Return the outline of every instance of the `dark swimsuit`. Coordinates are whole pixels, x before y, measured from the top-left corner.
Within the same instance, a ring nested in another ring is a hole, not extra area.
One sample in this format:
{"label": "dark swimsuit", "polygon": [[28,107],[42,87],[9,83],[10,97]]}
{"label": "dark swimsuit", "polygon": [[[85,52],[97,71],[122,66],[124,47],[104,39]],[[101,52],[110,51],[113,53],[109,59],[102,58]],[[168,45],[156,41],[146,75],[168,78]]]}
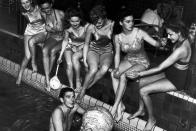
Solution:
{"label": "dark swimsuit", "polygon": [[95,39],[94,41],[90,43],[89,47],[90,47],[89,51],[93,51],[100,55],[102,55],[106,53],[112,53],[113,51],[113,47],[112,43],[111,38],[110,38],[107,36],[112,34],[112,33],[114,22],[110,21],[109,22],[105,30],[104,29],[105,33],[103,35],[102,32],[99,31],[99,29],[97,29],[93,24],[94,28],[94,32],[93,32]]}
{"label": "dark swimsuit", "polygon": [[[169,81],[171,81],[171,83],[178,89],[176,90],[181,90],[185,89],[185,87],[187,83],[186,80],[187,82],[187,76],[189,75],[188,68],[188,64],[190,63],[186,62],[177,61],[174,65],[170,66],[167,70],[166,68],[166,76]],[[185,41],[180,42],[182,43]]]}

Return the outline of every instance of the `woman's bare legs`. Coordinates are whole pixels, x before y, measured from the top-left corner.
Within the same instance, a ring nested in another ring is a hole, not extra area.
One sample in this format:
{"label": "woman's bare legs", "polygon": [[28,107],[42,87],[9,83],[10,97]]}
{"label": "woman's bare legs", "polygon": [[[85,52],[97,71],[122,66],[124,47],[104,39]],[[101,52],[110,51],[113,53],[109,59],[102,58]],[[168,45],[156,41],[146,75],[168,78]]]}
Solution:
{"label": "woman's bare legs", "polygon": [[[114,117],[115,117],[117,109],[118,109],[118,105],[120,105],[124,111],[123,107],[124,109],[124,104],[122,102],[120,96],[121,98],[121,96],[123,92],[121,92],[125,89],[121,88],[122,89],[118,88],[120,87],[120,78],[118,79],[114,77],[114,72],[112,72],[111,75],[113,87],[115,95],[115,102],[111,112],[113,116]],[[130,62],[126,61],[122,61],[119,66],[119,67],[118,71],[122,73],[123,72],[129,69],[132,65],[131,66]],[[120,102],[118,104],[116,100],[118,99],[117,98],[119,99],[120,97]],[[119,92],[116,91],[119,90],[121,91],[120,92],[118,91]]]}
{"label": "woman's bare legs", "polygon": [[62,41],[58,41],[55,46],[51,49],[50,62],[50,72],[51,72],[56,58],[56,54],[61,50],[62,45]]}
{"label": "woman's bare legs", "polygon": [[[153,82],[154,82],[161,79],[165,78],[165,74],[163,73],[159,73],[161,74],[152,75],[154,76],[148,76],[140,79],[139,84],[139,86],[140,88],[152,83]],[[135,118],[139,116],[143,116],[145,115],[144,104],[144,103],[141,97],[139,95],[139,107],[138,109],[134,114],[129,116],[128,119],[130,120]]]}
{"label": "woman's bare legs", "polygon": [[[117,96],[114,106],[114,110],[111,111],[115,111],[111,113],[115,113],[116,107],[117,109],[117,116],[118,116],[116,120],[119,121],[122,117],[122,112],[125,110],[122,110],[122,106],[118,104],[122,103],[121,100],[124,94],[124,92],[126,89],[126,84],[123,84],[125,81],[127,84],[126,79],[126,73],[124,77],[123,75],[120,79],[120,83],[118,88],[116,98]],[[133,65],[130,69],[129,67],[129,71],[141,71],[146,69],[147,68],[142,65],[137,64]],[[122,81],[122,85],[121,83]]]}
{"label": "woman's bare legs", "polygon": [[88,88],[92,87],[97,81],[103,77],[108,70],[112,63],[113,59],[113,53],[106,53],[102,55],[101,54],[100,61],[100,67],[93,80],[89,86]]}
{"label": "woman's bare legs", "polygon": [[149,94],[153,93],[166,92],[176,90],[175,86],[169,81],[167,79],[163,78],[163,79],[158,80],[152,83],[147,85],[140,89],[140,95],[145,105],[149,116],[148,115],[148,120],[146,125],[144,129],[144,131],[151,131],[155,124],[156,124],[156,120],[153,114],[153,110],[151,98],[150,99]]}
{"label": "woman's bare legs", "polygon": [[73,52],[70,50],[65,50],[64,55],[66,62],[67,65],[66,70],[69,83],[70,88],[74,89],[73,88],[73,69],[72,58]]}
{"label": "woman's bare legs", "polygon": [[37,66],[35,58],[36,56],[36,49],[35,49],[37,44],[41,43],[39,42],[44,42],[46,36],[46,32],[42,32],[42,33],[37,34],[31,37],[28,42],[29,48],[29,50],[31,54],[32,58],[31,63],[33,71],[33,72],[37,72]]}
{"label": "woman's bare legs", "polygon": [[80,60],[83,56],[83,53],[81,49],[80,51],[79,51],[75,53],[74,54],[72,57],[73,66],[76,74],[76,89],[80,90],[81,86],[80,70],[81,66],[80,65]]}
{"label": "woman's bare legs", "polygon": [[86,90],[91,82],[93,81],[94,77],[98,70],[99,58],[99,54],[97,54],[97,53],[93,51],[89,51],[88,53],[87,60],[87,64],[88,62],[89,69],[85,77],[85,79],[83,84],[82,89],[80,93],[77,98],[78,100],[82,100],[83,96],[84,97]]}
{"label": "woman's bare legs", "polygon": [[28,43],[29,39],[33,36],[29,36],[25,35],[24,38],[24,47],[25,55],[22,61],[20,69],[18,75],[16,82],[17,85],[20,85],[21,83],[22,76],[25,69],[26,68],[29,61],[31,57],[31,55],[29,49]]}
{"label": "woman's bare legs", "polygon": [[52,50],[52,46],[53,48],[55,44],[56,46],[57,41],[56,40],[52,38],[48,38],[46,41],[42,51],[43,53],[43,62],[44,68],[46,79],[46,90],[49,91],[50,91],[50,83],[49,85],[50,77],[49,75],[50,71],[50,67],[49,63],[50,65],[50,59],[49,59],[51,48]]}

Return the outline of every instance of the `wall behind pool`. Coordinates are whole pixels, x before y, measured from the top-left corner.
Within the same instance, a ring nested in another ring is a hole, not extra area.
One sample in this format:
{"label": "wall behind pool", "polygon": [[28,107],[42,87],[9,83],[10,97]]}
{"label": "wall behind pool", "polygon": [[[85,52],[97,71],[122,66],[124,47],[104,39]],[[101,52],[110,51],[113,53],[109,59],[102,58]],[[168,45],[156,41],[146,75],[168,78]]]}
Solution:
{"label": "wall behind pool", "polygon": [[[196,106],[193,102],[185,101],[180,98],[176,97],[164,93],[160,93],[162,94],[151,95],[154,107],[155,115],[157,119],[157,126],[170,131],[189,131],[195,127],[196,127]],[[22,40],[3,33],[0,33],[0,56],[4,57],[16,63],[21,63],[24,53],[23,45],[23,41]],[[114,95],[111,82],[110,75],[108,72],[97,84],[87,91],[87,94],[110,105],[112,105],[114,101]],[[137,83],[133,82],[134,81],[129,81],[128,84],[127,89],[124,96],[123,101],[125,104],[126,108],[126,112],[131,113],[135,112],[137,110],[138,106],[138,92]],[[38,47],[37,50],[37,60],[39,71],[39,73],[43,74],[42,55],[40,47]],[[67,80],[65,70],[65,66],[61,64],[59,76],[61,81],[61,82],[67,85]],[[142,118],[142,119],[146,120],[146,117]],[[82,72],[83,77],[85,72]],[[54,71],[51,73],[54,74]],[[30,66],[27,67],[31,68]]]}

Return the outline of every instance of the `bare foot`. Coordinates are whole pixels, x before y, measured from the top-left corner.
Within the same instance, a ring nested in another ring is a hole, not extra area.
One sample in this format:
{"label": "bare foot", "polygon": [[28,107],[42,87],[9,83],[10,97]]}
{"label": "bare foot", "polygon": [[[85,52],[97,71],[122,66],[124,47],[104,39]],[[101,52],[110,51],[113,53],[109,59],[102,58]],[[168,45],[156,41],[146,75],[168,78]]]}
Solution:
{"label": "bare foot", "polygon": [[38,68],[37,70],[37,66],[34,62],[30,63],[32,64],[33,73],[37,72]]}
{"label": "bare foot", "polygon": [[82,87],[80,86],[81,87],[77,87],[75,90],[76,93],[80,93],[82,91]]}
{"label": "bare foot", "polygon": [[79,79],[80,80],[76,80],[76,89],[81,87],[81,80]]}
{"label": "bare foot", "polygon": [[21,82],[21,78],[19,76],[16,81],[16,85],[19,86],[20,86]]}
{"label": "bare foot", "polygon": [[152,120],[148,120],[148,121],[143,131],[152,131],[156,123],[156,120],[154,119]]}
{"label": "bare foot", "polygon": [[114,105],[112,108],[111,113],[114,119],[116,117],[117,107]]}
{"label": "bare foot", "polygon": [[129,116],[127,119],[130,120],[135,118],[139,116],[144,116],[145,115],[145,111],[143,110],[138,110],[138,111],[134,113],[134,114]]}
{"label": "bare foot", "polygon": [[45,86],[45,90],[49,92],[50,92],[51,88],[50,86]]}
{"label": "bare foot", "polygon": [[50,92],[51,89],[49,80],[46,79],[46,83],[45,90],[49,92]]}
{"label": "bare foot", "polygon": [[77,97],[78,98],[76,99],[81,101],[83,98],[85,94],[85,90],[83,89],[81,89],[81,90]]}
{"label": "bare foot", "polygon": [[122,103],[118,106],[117,113],[117,117],[114,119],[118,122],[121,121],[123,117],[123,113],[125,109],[124,103],[123,105]]}

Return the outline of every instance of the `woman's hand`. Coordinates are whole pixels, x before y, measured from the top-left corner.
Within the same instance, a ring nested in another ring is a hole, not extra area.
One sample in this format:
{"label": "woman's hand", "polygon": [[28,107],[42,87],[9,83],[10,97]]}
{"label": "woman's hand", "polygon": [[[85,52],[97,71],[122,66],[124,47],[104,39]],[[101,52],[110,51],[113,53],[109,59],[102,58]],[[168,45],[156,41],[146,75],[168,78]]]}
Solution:
{"label": "woman's hand", "polygon": [[84,58],[83,61],[86,71],[88,68],[88,66],[86,58]]}
{"label": "woman's hand", "polygon": [[62,61],[62,57],[61,59],[60,55],[57,61],[57,64],[60,64]]}
{"label": "woman's hand", "polygon": [[166,38],[160,38],[160,42],[162,47],[166,46],[168,39]]}
{"label": "woman's hand", "polygon": [[131,79],[135,79],[139,77],[140,75],[141,77],[141,73],[137,71],[131,71],[133,72],[126,73],[126,76]]}
{"label": "woman's hand", "polygon": [[120,73],[118,68],[116,68],[113,70],[113,74],[114,78],[119,79],[121,75],[121,73]]}
{"label": "woman's hand", "polygon": [[51,32],[53,32],[53,28],[49,25],[45,25],[46,31]]}

